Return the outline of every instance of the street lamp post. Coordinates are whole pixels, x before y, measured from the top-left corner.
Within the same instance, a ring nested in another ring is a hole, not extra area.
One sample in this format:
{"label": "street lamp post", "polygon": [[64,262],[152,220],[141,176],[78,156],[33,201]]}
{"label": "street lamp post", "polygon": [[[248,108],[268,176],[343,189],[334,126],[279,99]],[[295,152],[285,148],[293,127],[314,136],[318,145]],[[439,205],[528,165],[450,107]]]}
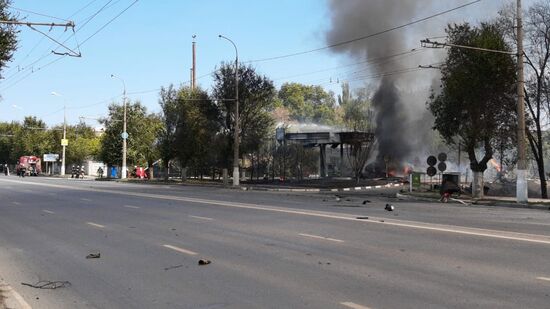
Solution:
{"label": "street lamp post", "polygon": [[[62,149],[62,163],[60,173],[61,177],[65,175],[65,171],[66,143],[66,104],[64,104],[64,109],[63,107],[64,113],[64,119],[63,132]],[[52,95],[60,97],[63,96],[56,92],[51,92]]]}
{"label": "street lamp post", "polygon": [[123,141],[122,150],[122,162],[121,175],[121,179],[126,179],[127,163],[126,165],[127,149],[127,140],[128,136],[127,131],[127,116],[126,93],[126,88],[125,83],[123,79],[113,74],[111,74],[111,78],[115,78],[120,80],[122,82],[123,86],[123,108],[124,112],[123,121],[123,130],[122,137]]}
{"label": "street lamp post", "polygon": [[239,132],[240,124],[239,117],[239,94],[238,90],[239,86],[238,71],[238,52],[236,44],[230,39],[222,35],[219,35],[219,38],[222,38],[228,41],[234,46],[236,55],[235,62],[235,113],[234,136],[234,147],[233,170],[233,186],[239,186],[239,177],[240,179],[239,170]]}

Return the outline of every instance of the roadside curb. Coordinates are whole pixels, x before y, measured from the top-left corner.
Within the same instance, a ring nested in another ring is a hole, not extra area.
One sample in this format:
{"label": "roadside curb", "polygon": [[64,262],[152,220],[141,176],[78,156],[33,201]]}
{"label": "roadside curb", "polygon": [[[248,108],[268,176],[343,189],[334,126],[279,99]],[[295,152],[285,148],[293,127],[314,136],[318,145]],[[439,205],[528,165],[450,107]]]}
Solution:
{"label": "roadside curb", "polygon": [[387,185],[363,186],[359,187],[337,188],[271,188],[252,186],[244,186],[240,187],[241,190],[246,191],[258,191],[281,192],[347,192],[364,191],[383,188],[401,187],[404,184],[385,184]]}
{"label": "roadside curb", "polygon": [[[470,206],[478,205],[482,206],[497,207],[513,208],[520,209],[534,209],[539,210],[550,211],[550,204],[542,204],[533,202],[526,204],[519,204],[507,201],[503,201],[492,199],[483,199],[479,200],[466,199],[462,200]],[[423,196],[417,196],[409,194],[399,193],[396,196],[397,198],[402,199],[415,200],[419,201],[436,202],[434,203],[440,202],[438,198],[435,198]],[[460,202],[450,201],[455,204],[460,204]]]}

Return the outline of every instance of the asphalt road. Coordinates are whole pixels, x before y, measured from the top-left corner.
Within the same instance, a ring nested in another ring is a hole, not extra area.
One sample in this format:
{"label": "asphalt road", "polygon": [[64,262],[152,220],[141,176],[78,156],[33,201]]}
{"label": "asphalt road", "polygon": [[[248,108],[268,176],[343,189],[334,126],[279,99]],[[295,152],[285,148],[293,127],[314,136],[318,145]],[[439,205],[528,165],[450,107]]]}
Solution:
{"label": "asphalt road", "polygon": [[[391,197],[391,190],[346,194],[338,201],[333,194],[298,194],[244,191],[209,187],[149,185],[39,178],[0,177],[0,281],[9,284],[31,308],[482,308],[550,308],[550,211],[400,201]],[[54,289],[38,289],[20,284],[44,281],[70,281],[70,286]],[[388,212],[383,209],[386,203],[394,204],[396,211]],[[100,259],[86,259],[88,253],[101,253]],[[199,259],[211,260],[211,265],[198,266]]]}

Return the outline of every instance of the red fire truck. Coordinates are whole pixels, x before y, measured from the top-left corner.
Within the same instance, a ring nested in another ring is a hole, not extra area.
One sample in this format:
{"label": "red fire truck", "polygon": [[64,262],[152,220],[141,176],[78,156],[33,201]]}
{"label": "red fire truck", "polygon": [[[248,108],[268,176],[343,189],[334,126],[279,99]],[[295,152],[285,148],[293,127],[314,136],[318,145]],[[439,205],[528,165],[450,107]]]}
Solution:
{"label": "red fire truck", "polygon": [[33,156],[22,156],[18,161],[18,162],[16,166],[16,171],[17,175],[18,175],[25,176],[23,175],[35,176],[39,175],[41,172],[41,161],[39,157]]}

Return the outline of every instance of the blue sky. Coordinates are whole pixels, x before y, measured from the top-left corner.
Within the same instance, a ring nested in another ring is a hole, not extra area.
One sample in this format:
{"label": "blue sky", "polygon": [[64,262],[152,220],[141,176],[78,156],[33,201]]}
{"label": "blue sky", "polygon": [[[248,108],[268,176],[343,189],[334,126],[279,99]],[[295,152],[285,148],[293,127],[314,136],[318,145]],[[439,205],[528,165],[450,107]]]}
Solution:
{"label": "blue sky", "polygon": [[[108,103],[121,100],[122,83],[109,77],[114,74],[124,79],[130,99],[140,99],[151,111],[158,111],[158,88],[172,84],[188,83],[191,64],[191,49],[192,35],[197,34],[197,75],[202,76],[213,71],[221,61],[234,61],[234,49],[227,41],[218,39],[218,34],[224,34],[237,44],[241,61],[260,59],[325,46],[324,33],[331,26],[326,0],[298,0],[256,1],[250,0],[154,1],[140,0],[122,15],[80,47],[82,58],[61,57],[49,54],[52,48],[59,48],[52,42],[27,27],[21,27],[19,48],[9,68],[4,69],[4,80],[0,81],[0,121],[22,120],[25,115],[35,115],[43,119],[49,126],[63,122],[62,105],[67,104],[67,118],[69,123],[77,123],[80,116],[95,118],[106,114]],[[78,1],[56,0],[14,0],[11,6],[57,17],[72,20],[76,23],[76,40],[61,28],[40,28],[56,39],[67,40],[66,44],[71,47],[83,41],[135,0],[82,0]],[[319,84],[338,93],[340,85],[336,83],[338,71],[329,71],[289,78],[290,77],[354,62],[350,59],[325,51],[278,60],[253,63],[258,71],[274,80],[277,86],[289,80],[311,84]],[[23,12],[18,13],[30,21],[64,22],[59,20]],[[84,21],[107,3],[107,8],[83,27]],[[486,4],[476,8],[493,8],[503,1],[485,0]],[[197,81],[204,88],[210,88],[211,78],[207,76]],[[438,12],[441,8],[426,8],[426,14]],[[451,0],[448,8],[467,1]],[[93,120],[85,120],[92,125],[97,125]],[[455,18],[463,19],[460,14],[455,14]],[[395,21],[396,25],[407,21]],[[53,96],[52,91],[62,96]],[[466,12],[477,12],[473,9]]]}

